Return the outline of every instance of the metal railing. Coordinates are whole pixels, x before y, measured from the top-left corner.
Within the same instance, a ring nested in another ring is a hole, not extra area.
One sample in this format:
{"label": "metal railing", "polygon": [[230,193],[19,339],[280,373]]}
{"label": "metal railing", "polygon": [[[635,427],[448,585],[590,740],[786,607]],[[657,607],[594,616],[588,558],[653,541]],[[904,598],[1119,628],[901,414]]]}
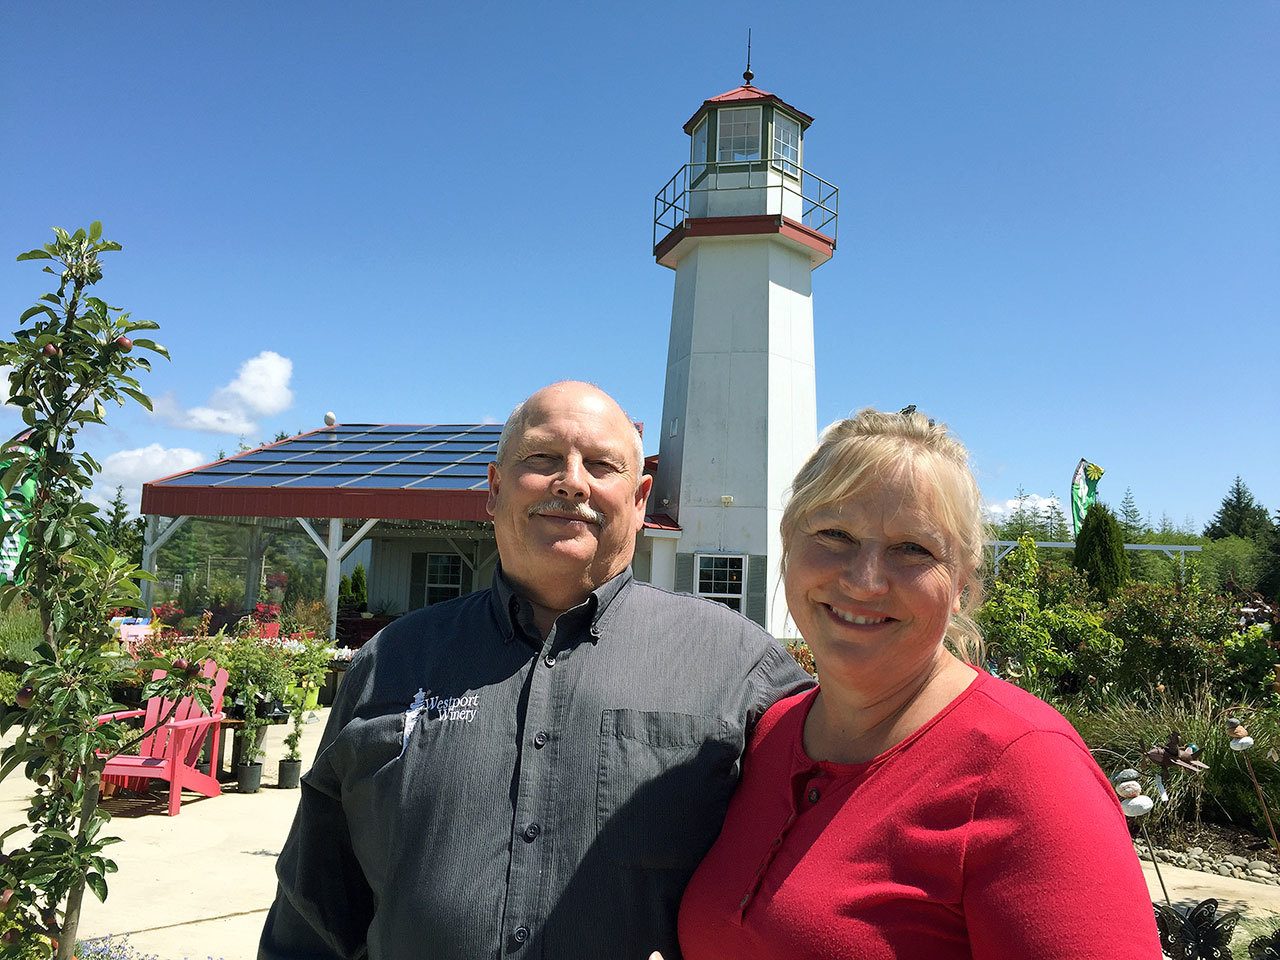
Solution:
{"label": "metal railing", "polygon": [[[838,215],[838,187],[782,158],[750,161],[691,163],[684,164],[654,197],[653,246],[688,219],[699,216],[725,216],[723,212],[700,212],[715,209],[711,198],[727,199],[737,191],[757,191],[762,199],[755,205],[748,196],[735,213],[780,213],[833,240],[837,238]],[[798,215],[793,217],[787,210],[794,210]]]}

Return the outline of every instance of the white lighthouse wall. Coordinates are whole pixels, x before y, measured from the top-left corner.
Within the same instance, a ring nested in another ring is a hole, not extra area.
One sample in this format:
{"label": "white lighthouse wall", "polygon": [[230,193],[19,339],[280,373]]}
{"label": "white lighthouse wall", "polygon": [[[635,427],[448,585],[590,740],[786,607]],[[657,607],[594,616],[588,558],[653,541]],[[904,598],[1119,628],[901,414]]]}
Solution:
{"label": "white lighthouse wall", "polygon": [[[785,601],[776,587],[780,546],[777,530],[785,490],[816,439],[816,419],[809,257],[775,237],[753,236],[703,240],[678,263],[666,386],[658,486],[654,508],[676,515],[683,531],[678,544],[679,553],[731,553],[765,557],[765,584],[747,585],[753,594],[764,586],[768,610],[765,625],[778,632],[784,629]],[[678,435],[671,437],[672,420],[678,418]]]}

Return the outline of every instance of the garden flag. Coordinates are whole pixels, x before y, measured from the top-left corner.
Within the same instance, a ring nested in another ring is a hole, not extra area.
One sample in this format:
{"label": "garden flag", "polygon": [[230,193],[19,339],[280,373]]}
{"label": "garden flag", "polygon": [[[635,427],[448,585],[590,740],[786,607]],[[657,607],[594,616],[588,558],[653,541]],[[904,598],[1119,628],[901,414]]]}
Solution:
{"label": "garden flag", "polygon": [[[15,485],[8,498],[0,497],[0,519],[6,522],[15,519],[21,521],[10,530],[0,543],[0,582],[9,582],[13,580],[17,563],[27,540],[26,530],[27,508],[35,494],[35,483],[30,477]],[[10,467],[13,460],[0,461],[0,476]]]}
{"label": "garden flag", "polygon": [[1104,472],[1102,468],[1081,458],[1075,470],[1071,484],[1070,492],[1073,532],[1073,539],[1077,537],[1087,512],[1096,499],[1097,484]]}

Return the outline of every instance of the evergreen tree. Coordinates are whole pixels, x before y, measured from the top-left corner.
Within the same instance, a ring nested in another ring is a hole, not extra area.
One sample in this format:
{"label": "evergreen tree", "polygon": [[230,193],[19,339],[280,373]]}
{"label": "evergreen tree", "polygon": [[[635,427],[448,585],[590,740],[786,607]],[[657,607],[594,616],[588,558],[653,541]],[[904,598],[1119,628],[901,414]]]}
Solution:
{"label": "evergreen tree", "polygon": [[1257,541],[1265,539],[1274,527],[1265,508],[1257,502],[1241,477],[1237,475],[1228,493],[1223,499],[1219,509],[1204,531],[1204,536],[1214,540],[1234,536]]}
{"label": "evergreen tree", "polygon": [[1109,601],[1129,577],[1129,563],[1123,547],[1123,534],[1114,514],[1102,502],[1096,502],[1088,511],[1077,537],[1073,563],[1084,575],[1090,586],[1104,602]]}
{"label": "evergreen tree", "polygon": [[103,541],[136,565],[141,565],[143,539],[142,518],[130,519],[127,505],[124,498],[122,485],[118,485],[114,497],[110,502],[107,516],[104,521],[103,534]]}
{"label": "evergreen tree", "polygon": [[353,570],[350,583],[350,589],[352,601],[361,612],[367,608],[367,583],[366,572],[363,564],[357,564]]}
{"label": "evergreen tree", "polygon": [[1270,531],[1261,542],[1262,554],[1260,559],[1261,571],[1257,589],[1268,597],[1280,601],[1280,510],[1277,510],[1274,522]]}
{"label": "evergreen tree", "polygon": [[1145,526],[1141,512],[1138,508],[1131,488],[1126,488],[1125,494],[1120,506],[1119,522],[1126,542],[1139,542],[1145,531]]}
{"label": "evergreen tree", "polygon": [[1056,496],[1051,496],[1041,511],[1041,518],[1042,528],[1045,539],[1051,542],[1064,542],[1069,541],[1070,537],[1067,519]]}

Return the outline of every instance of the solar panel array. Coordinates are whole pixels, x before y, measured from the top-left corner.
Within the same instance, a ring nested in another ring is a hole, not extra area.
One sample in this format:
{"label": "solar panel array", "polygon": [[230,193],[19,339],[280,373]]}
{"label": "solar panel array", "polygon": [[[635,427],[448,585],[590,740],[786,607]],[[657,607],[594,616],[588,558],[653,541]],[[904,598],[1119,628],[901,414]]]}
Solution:
{"label": "solar panel array", "polygon": [[193,486],[216,488],[326,488],[349,489],[480,490],[487,486],[487,465],[495,459],[501,428],[501,424],[402,425],[343,424],[322,429],[232,457],[162,481],[158,487]]}

